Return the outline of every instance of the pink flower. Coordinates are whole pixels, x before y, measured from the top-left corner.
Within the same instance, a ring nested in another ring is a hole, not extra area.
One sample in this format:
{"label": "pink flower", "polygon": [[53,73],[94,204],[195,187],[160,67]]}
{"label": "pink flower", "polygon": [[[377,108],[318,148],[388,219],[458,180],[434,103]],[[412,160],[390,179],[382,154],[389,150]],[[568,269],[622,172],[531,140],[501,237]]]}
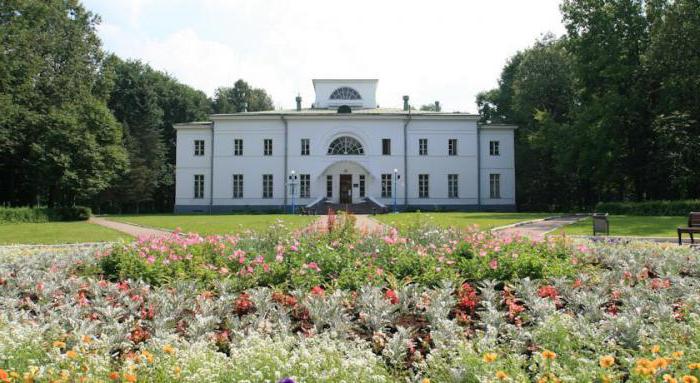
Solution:
{"label": "pink flower", "polygon": [[314,262],[311,262],[306,264],[303,266],[309,269],[314,270],[318,272],[322,271],[321,270],[319,266]]}
{"label": "pink flower", "polygon": [[277,262],[282,262],[284,258],[282,254],[278,253],[275,258]]}
{"label": "pink flower", "polygon": [[497,259],[493,258],[489,263],[489,267],[494,270],[496,270],[498,267],[498,263]]}
{"label": "pink flower", "polygon": [[295,245],[291,245],[290,248],[290,250],[294,252],[298,251],[298,247]]}
{"label": "pink flower", "polygon": [[315,286],[311,288],[311,294],[318,296],[324,296],[325,294],[325,290],[320,286]]}
{"label": "pink flower", "polygon": [[153,264],[155,261],[155,257],[151,255],[149,256],[148,256],[146,260],[149,264]]}

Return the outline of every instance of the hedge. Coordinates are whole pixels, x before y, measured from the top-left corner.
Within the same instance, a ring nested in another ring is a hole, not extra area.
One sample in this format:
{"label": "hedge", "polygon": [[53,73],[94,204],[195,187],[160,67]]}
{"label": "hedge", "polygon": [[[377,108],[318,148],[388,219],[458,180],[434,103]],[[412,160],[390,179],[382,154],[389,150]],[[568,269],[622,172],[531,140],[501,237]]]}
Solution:
{"label": "hedge", "polygon": [[596,205],[596,212],[613,214],[618,215],[661,216],[687,216],[691,211],[700,212],[700,198],[693,200],[661,201],[627,202],[601,202]]}
{"label": "hedge", "polygon": [[55,208],[39,207],[0,207],[0,223],[38,223],[56,221],[76,221],[87,220],[91,215],[91,209],[83,206],[74,206],[72,207],[59,207]]}

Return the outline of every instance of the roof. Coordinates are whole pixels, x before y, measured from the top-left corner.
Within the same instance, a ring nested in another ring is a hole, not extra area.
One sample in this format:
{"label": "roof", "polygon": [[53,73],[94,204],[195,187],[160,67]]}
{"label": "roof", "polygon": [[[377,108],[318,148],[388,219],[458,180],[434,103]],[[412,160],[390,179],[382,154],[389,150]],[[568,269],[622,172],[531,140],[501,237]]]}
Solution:
{"label": "roof", "polygon": [[423,116],[453,116],[478,117],[478,115],[469,113],[449,112],[415,111],[417,110],[405,111],[400,108],[381,108],[359,109],[352,109],[352,113],[346,114],[339,114],[335,108],[322,109],[316,108],[298,110],[294,109],[284,110],[278,110],[251,112],[246,112],[231,114],[215,114],[211,116],[214,118],[218,117],[235,116],[290,116],[296,115],[301,116],[309,115],[307,116],[329,116],[333,115],[348,116],[358,115],[365,116],[383,115],[392,116]]}

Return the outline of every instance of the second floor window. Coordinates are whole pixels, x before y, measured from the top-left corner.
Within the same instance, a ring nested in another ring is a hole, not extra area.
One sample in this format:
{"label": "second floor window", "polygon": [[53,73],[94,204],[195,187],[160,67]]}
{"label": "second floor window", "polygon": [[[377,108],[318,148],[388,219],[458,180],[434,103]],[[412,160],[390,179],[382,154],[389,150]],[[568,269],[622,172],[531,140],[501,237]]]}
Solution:
{"label": "second floor window", "polygon": [[419,155],[423,156],[428,155],[428,139],[426,138],[422,138],[420,139],[419,140]]}
{"label": "second floor window", "polygon": [[233,198],[243,198],[243,175],[241,174],[234,174],[233,177]]}
{"label": "second floor window", "polygon": [[500,142],[498,141],[490,141],[489,146],[489,152],[491,156],[499,156],[500,154]]}
{"label": "second floor window", "polygon": [[419,198],[429,198],[429,175],[427,174],[419,174]]}
{"label": "second floor window", "polygon": [[306,138],[302,138],[304,139],[301,139],[301,154],[302,156],[306,156],[310,155],[310,139]]}
{"label": "second floor window", "polygon": [[449,139],[448,142],[448,154],[451,156],[456,156],[457,154],[457,139]]}
{"label": "second floor window", "polygon": [[194,155],[197,156],[203,156],[204,154],[204,140],[195,140],[194,143]]}
{"label": "second floor window", "polygon": [[391,155],[391,139],[390,139],[384,138],[386,139],[382,139],[382,155]]}
{"label": "second floor window", "polygon": [[264,155],[267,156],[272,156],[273,151],[272,140],[273,139],[264,139]]}
{"label": "second floor window", "polygon": [[311,193],[310,192],[310,175],[308,174],[301,174],[299,175],[300,179],[300,198],[310,198]]}
{"label": "second floor window", "polygon": [[194,198],[196,199],[200,199],[204,198],[204,175],[200,174],[196,174],[198,175],[194,175]]}
{"label": "second floor window", "polygon": [[242,156],[243,154],[243,140],[241,139],[234,139],[234,156]]}
{"label": "second floor window", "polygon": [[392,197],[392,174],[382,174],[381,177],[381,196],[384,198],[388,198]]}

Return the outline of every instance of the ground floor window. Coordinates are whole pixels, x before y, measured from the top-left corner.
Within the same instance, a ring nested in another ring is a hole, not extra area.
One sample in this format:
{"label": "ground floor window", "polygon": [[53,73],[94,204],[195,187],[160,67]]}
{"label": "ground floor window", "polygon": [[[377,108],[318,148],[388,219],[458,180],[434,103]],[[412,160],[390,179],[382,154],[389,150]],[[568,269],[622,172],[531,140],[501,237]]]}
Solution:
{"label": "ground floor window", "polygon": [[381,177],[381,196],[384,198],[388,198],[392,197],[392,174],[382,174]]}
{"label": "ground floor window", "polygon": [[448,198],[458,198],[458,175],[456,174],[449,174],[448,177]]}
{"label": "ground floor window", "polygon": [[196,174],[198,175],[194,175],[194,198],[199,199],[204,198],[204,175],[200,174]]}
{"label": "ground floor window", "polygon": [[310,192],[310,175],[308,174],[300,174],[300,198],[310,198],[311,193]]}
{"label": "ground floor window", "polygon": [[263,177],[263,198],[273,198],[273,175],[271,174],[264,174]]}
{"label": "ground floor window", "polygon": [[328,174],[326,178],[327,180],[326,189],[327,187],[326,194],[327,198],[332,198],[333,194],[333,176]]}
{"label": "ground floor window", "polygon": [[429,175],[427,174],[419,174],[419,198],[429,198]]}
{"label": "ground floor window", "polygon": [[365,181],[365,175],[359,175],[359,194],[361,198],[364,198],[365,196],[365,190],[366,186]]}
{"label": "ground floor window", "polygon": [[490,174],[490,198],[495,199],[501,198],[500,187],[500,174]]}
{"label": "ground floor window", "polygon": [[233,177],[233,198],[243,198],[243,175],[241,174],[234,174]]}

